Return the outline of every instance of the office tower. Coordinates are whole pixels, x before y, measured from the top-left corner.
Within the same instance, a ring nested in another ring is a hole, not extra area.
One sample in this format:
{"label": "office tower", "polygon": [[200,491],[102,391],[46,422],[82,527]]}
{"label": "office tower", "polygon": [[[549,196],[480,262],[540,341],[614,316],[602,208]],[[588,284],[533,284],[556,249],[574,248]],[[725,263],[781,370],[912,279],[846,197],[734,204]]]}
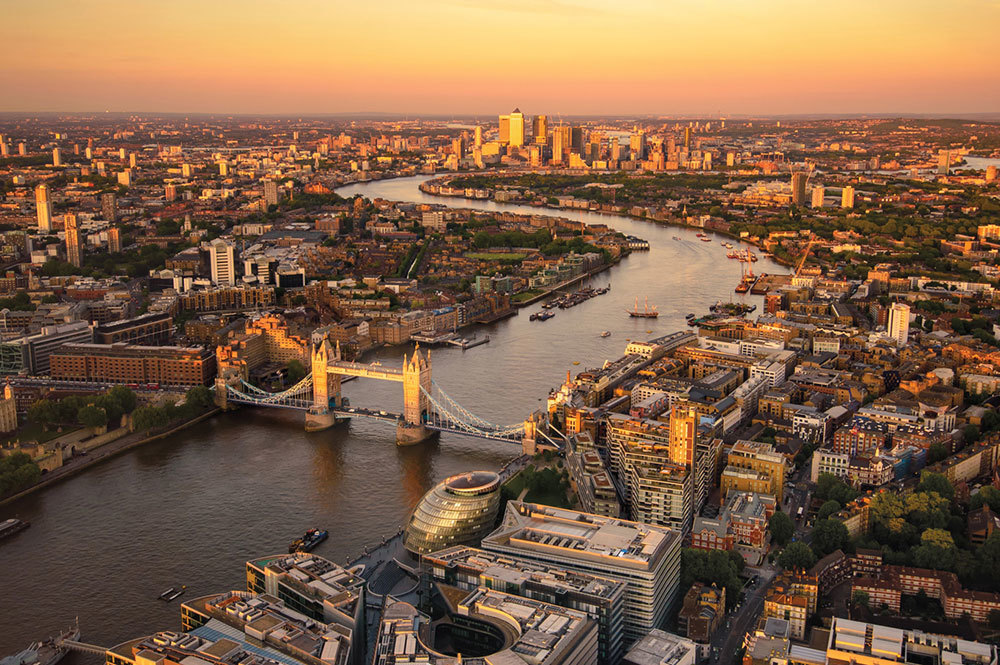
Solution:
{"label": "office tower", "polygon": [[947,175],[950,170],[950,163],[951,159],[949,150],[940,150],[938,158],[938,174],[943,175]]}
{"label": "office tower", "polygon": [[543,145],[547,144],[548,128],[546,115],[539,115],[534,118],[533,125],[533,129],[534,141],[536,144]]}
{"label": "office tower", "polygon": [[639,130],[630,136],[630,148],[633,154],[633,158],[637,160],[645,159],[646,153],[646,137],[643,131]]}
{"label": "office tower", "polygon": [[848,185],[843,188],[842,193],[841,208],[853,208],[855,201],[855,191],[853,187]]}
{"label": "office tower", "polygon": [[895,342],[897,347],[902,347],[906,345],[908,339],[910,308],[907,304],[896,302],[890,307],[888,325],[888,334]]}
{"label": "office tower", "polygon": [[624,640],[626,647],[663,623],[675,599],[679,582],[681,537],[679,532],[666,528],[542,505],[509,501],[501,527],[483,539],[482,548],[487,551],[501,553],[518,561],[551,563],[570,571],[581,572],[625,583],[624,612]]}
{"label": "office tower", "polygon": [[458,159],[462,159],[465,155],[464,147],[464,143],[462,138],[456,138],[452,140],[452,153],[457,156]]}
{"label": "office tower", "polygon": [[511,146],[523,146],[525,143],[525,133],[524,114],[517,108],[509,115],[509,142]]}
{"label": "office tower", "polygon": [[236,281],[235,264],[235,253],[233,245],[230,244],[221,239],[217,239],[209,245],[211,276],[212,281],[217,285],[235,285]]}
{"label": "office tower", "polygon": [[65,237],[67,261],[76,267],[81,267],[81,253],[79,233],[77,216],[71,212],[64,215]]}
{"label": "office tower", "polygon": [[61,152],[59,148],[55,148],[53,151],[53,166],[62,166]]}
{"label": "office tower", "polygon": [[805,201],[805,197],[807,174],[803,172],[793,172],[791,178],[792,200],[792,204],[798,206],[804,205]]}
{"label": "office tower", "polygon": [[117,221],[117,207],[116,194],[112,192],[107,192],[101,195],[102,215],[105,220],[112,222]]}
{"label": "office tower", "polygon": [[564,160],[571,147],[571,136],[572,130],[570,126],[565,126],[561,125],[553,129],[553,159],[560,161]]}
{"label": "office tower", "polygon": [[482,126],[476,126],[474,134],[474,148],[481,149],[483,141],[482,140]]}
{"label": "office tower", "polygon": [[818,185],[813,187],[812,191],[812,195],[811,207],[815,208],[819,208],[823,207],[825,194],[825,187]]}
{"label": "office tower", "polygon": [[266,180],[264,183],[264,196],[265,204],[269,207],[273,205],[277,206],[279,202],[278,183],[274,180]]}
{"label": "office tower", "polygon": [[997,173],[998,169],[996,165],[989,165],[986,170],[985,178],[986,182],[993,182],[997,180]]}
{"label": "office tower", "polygon": [[610,154],[611,160],[616,161],[616,162],[621,160],[621,146],[619,142],[618,137],[613,137],[611,143],[610,150]]}
{"label": "office tower", "polygon": [[108,249],[110,253],[121,253],[121,236],[119,227],[113,226],[108,229]]}
{"label": "office tower", "polygon": [[39,231],[44,232],[51,232],[52,228],[52,205],[49,199],[49,191],[48,186],[44,184],[39,184],[35,190],[38,227]]}
{"label": "office tower", "polygon": [[510,135],[510,115],[499,115],[499,142],[504,144],[509,143]]}
{"label": "office tower", "polygon": [[684,128],[684,142],[683,144],[686,149],[690,149],[691,130],[690,126]]}

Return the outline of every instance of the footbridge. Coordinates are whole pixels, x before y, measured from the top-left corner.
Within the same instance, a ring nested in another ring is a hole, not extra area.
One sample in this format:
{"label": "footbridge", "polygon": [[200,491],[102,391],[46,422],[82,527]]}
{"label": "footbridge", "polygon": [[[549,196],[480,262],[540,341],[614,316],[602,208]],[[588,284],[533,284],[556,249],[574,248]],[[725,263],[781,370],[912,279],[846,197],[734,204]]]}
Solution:
{"label": "footbridge", "polygon": [[[366,364],[342,360],[339,345],[333,346],[326,340],[312,347],[310,374],[283,392],[269,392],[252,385],[238,375],[231,372],[216,379],[215,391],[216,401],[223,408],[239,405],[298,410],[304,411],[306,431],[320,431],[352,418],[364,418],[396,424],[396,441],[400,445],[411,445],[427,440],[441,431],[521,445],[525,453],[532,454],[541,448],[562,448],[566,441],[558,433],[550,432],[546,415],[536,412],[523,422],[509,425],[497,425],[471,412],[447,394],[432,378],[430,352],[421,352],[419,345],[409,357],[404,354],[402,368],[389,367],[377,362]],[[351,376],[402,383],[403,393],[402,413],[351,406],[341,393],[341,379]]]}

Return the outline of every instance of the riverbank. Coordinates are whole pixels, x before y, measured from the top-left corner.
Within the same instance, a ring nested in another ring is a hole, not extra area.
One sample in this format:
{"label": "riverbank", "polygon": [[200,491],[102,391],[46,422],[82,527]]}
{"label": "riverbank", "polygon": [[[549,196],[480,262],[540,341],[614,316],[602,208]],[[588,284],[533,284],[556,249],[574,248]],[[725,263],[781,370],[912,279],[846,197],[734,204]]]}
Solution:
{"label": "riverbank", "polygon": [[47,473],[35,484],[1,500],[0,506],[10,503],[40,490],[67,479],[99,463],[110,459],[122,453],[144,444],[164,438],[201,422],[221,412],[216,406],[205,413],[154,434],[148,432],[139,432],[128,434],[94,449],[86,454],[75,457],[61,467]]}
{"label": "riverbank", "polygon": [[[610,209],[599,206],[595,208],[566,208],[551,204],[546,201],[520,201],[498,202],[492,197],[485,199],[461,195],[443,194],[433,189],[451,185],[451,180],[472,175],[493,175],[497,176],[518,175],[507,172],[496,172],[486,171],[452,174],[430,179],[420,183],[419,190],[425,195],[447,199],[457,199],[465,201],[484,201],[534,207],[545,211],[568,212],[584,212],[641,221],[661,226],[689,229],[713,233],[756,248],[761,251],[765,251],[759,243],[727,230],[694,226],[671,219],[656,219],[645,216],[631,215],[622,205]],[[784,267],[794,267],[794,262],[769,253],[768,258]],[[550,215],[556,218],[560,215]]]}

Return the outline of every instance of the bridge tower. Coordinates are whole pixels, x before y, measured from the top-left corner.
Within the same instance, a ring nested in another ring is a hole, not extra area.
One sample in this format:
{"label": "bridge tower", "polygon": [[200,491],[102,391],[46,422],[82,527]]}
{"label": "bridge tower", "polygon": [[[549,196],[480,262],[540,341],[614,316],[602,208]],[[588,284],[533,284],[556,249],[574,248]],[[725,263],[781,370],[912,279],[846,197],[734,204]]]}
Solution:
{"label": "bridge tower", "polygon": [[436,432],[427,428],[424,424],[430,410],[430,404],[427,395],[432,391],[431,378],[431,363],[429,350],[424,356],[417,345],[412,356],[408,360],[404,353],[403,365],[404,419],[397,425],[397,445],[413,445],[424,441],[434,436]]}
{"label": "bridge tower", "polygon": [[311,364],[313,387],[313,404],[305,415],[305,431],[319,431],[324,430],[336,424],[337,420],[335,415],[331,410],[331,404],[338,406],[341,400],[340,389],[340,375],[330,375],[328,368],[330,361],[339,359],[339,343],[335,352],[331,347],[328,340],[324,339],[321,343],[313,346],[311,354]]}

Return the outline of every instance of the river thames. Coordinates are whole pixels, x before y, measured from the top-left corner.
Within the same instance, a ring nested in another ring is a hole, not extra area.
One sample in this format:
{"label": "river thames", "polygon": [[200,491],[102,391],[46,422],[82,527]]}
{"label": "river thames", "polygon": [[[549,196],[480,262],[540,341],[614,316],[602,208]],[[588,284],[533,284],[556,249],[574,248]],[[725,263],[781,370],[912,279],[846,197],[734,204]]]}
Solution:
{"label": "river thames", "polygon": [[[447,434],[431,444],[398,449],[393,425],[358,420],[326,432],[304,433],[301,413],[272,410],[243,410],[218,416],[182,433],[128,452],[15,503],[0,507],[0,520],[15,516],[32,522],[31,528],[0,544],[0,657],[68,626],[79,616],[84,641],[107,646],[159,630],[179,628],[179,601],[168,604],[156,599],[162,589],[187,584],[185,599],[245,586],[245,560],[286,550],[289,542],[312,525],[329,529],[332,536],[315,551],[341,564],[400,528],[411,508],[432,485],[452,473],[474,469],[495,469],[521,452],[518,446]],[[596,286],[612,285],[612,290],[542,322],[530,322],[527,315],[538,306],[477,332],[490,334],[490,343],[464,351],[448,347],[431,352],[434,381],[470,411],[496,424],[520,423],[567,375],[621,356],[627,339],[644,339],[683,329],[687,312],[705,313],[714,301],[732,299],[741,271],[739,262],[728,260],[717,235],[711,243],[698,241],[695,231],[606,215],[434,197],[417,189],[426,176],[351,185],[338,190],[340,194],[446,204],[450,206],[556,215],[592,223],[602,223],[649,240],[650,252],[636,252],[591,281]],[[399,384],[358,379],[343,386],[352,404],[398,412],[403,401]],[[659,306],[659,319],[631,319],[625,312],[637,296]],[[369,359],[398,367],[407,346],[372,353]],[[756,272],[787,272],[764,259],[754,265]],[[84,658],[71,654],[66,663]]]}

